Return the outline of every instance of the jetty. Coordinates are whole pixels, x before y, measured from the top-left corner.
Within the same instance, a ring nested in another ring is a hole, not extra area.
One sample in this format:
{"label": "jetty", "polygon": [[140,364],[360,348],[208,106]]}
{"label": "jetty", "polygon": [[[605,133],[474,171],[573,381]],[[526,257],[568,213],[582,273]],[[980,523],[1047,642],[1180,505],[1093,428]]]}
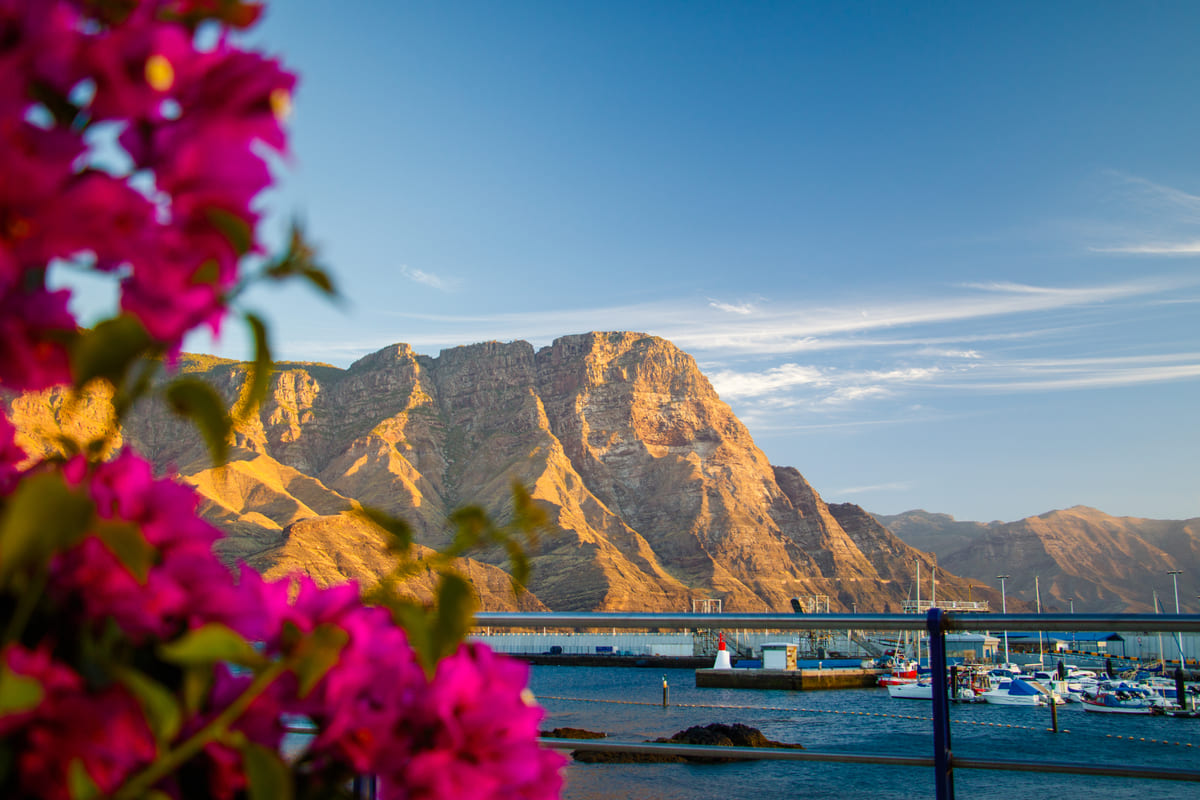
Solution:
{"label": "jetty", "polygon": [[701,669],[695,670],[695,685],[700,688],[772,689],[801,691],[864,688],[874,687],[884,670],[876,669],[835,667],[830,668],[764,669],[766,668]]}

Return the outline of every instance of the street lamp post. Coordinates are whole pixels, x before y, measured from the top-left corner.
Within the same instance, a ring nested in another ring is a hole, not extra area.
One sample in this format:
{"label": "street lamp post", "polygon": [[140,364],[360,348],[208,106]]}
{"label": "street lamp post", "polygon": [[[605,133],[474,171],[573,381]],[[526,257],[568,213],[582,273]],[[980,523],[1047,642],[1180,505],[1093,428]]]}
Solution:
{"label": "street lamp post", "polygon": [[[1067,599],[1070,605],[1070,614],[1074,615],[1073,597],[1068,597]],[[1075,648],[1076,637],[1074,629],[1072,629],[1072,646],[1071,648],[1073,652]]]}
{"label": "street lamp post", "polygon": [[[1012,576],[1006,575],[1001,575],[996,578],[1001,581],[1002,587],[1002,613],[1006,614],[1006,602],[1005,581]],[[1010,659],[1007,629],[1004,633],[1005,659],[1005,663],[1009,663],[1011,659]]]}

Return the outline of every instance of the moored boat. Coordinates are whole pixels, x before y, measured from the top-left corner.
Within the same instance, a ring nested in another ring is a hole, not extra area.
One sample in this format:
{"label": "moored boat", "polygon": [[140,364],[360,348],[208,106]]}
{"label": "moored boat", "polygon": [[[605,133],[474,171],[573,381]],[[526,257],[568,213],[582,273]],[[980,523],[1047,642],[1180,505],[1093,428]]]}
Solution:
{"label": "moored boat", "polygon": [[1057,694],[1048,690],[1036,683],[1017,678],[1000,681],[999,685],[981,694],[984,701],[990,704],[1001,705],[1040,706],[1053,702],[1057,704],[1063,704],[1064,700]]}
{"label": "moored boat", "polygon": [[903,699],[932,700],[933,694],[932,679],[922,679],[917,681],[890,684],[886,687],[891,698]]}
{"label": "moored boat", "polygon": [[1141,715],[1160,714],[1165,712],[1164,702],[1151,696],[1149,692],[1131,687],[1126,689],[1103,691],[1093,695],[1085,695],[1082,699],[1082,705],[1085,711],[1116,714],[1137,714]]}
{"label": "moored boat", "polygon": [[918,678],[918,669],[916,661],[897,661],[893,665],[890,673],[880,676],[878,683],[881,686],[890,686],[917,682]]}

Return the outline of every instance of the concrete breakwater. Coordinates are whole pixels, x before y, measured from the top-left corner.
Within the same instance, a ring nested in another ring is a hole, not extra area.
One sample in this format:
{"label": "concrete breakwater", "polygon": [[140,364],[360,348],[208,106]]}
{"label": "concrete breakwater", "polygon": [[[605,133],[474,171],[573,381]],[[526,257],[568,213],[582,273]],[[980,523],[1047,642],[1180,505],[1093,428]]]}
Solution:
{"label": "concrete breakwater", "polygon": [[859,668],[841,668],[837,669],[696,669],[695,684],[697,688],[773,689],[802,691],[807,690],[852,689],[875,687],[883,670]]}

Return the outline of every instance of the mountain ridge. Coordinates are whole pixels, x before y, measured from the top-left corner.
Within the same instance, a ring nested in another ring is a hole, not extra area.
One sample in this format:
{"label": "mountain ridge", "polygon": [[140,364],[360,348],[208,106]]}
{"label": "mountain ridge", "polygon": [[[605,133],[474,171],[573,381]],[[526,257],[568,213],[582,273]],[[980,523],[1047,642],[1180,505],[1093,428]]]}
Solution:
{"label": "mountain ridge", "polygon": [[1089,506],[1076,505],[1009,522],[960,521],[951,516],[918,509],[895,515],[874,515],[877,520],[910,545],[935,554],[940,565],[969,578],[995,582],[997,571],[1014,576],[1007,583],[1007,597],[1035,603],[1035,576],[1040,587],[1043,608],[1066,611],[1074,605],[1076,612],[1154,613],[1156,595],[1163,611],[1173,612],[1175,584],[1168,571],[1177,569],[1181,610],[1186,610],[1200,591],[1196,575],[1200,567],[1200,518],[1173,520],[1114,516]]}
{"label": "mountain ridge", "polygon": [[[728,611],[787,611],[793,596],[826,595],[834,611],[858,607],[897,612],[911,591],[915,571],[930,575],[934,558],[907,545],[856,505],[828,505],[795,468],[772,465],[690,356],[663,339],[634,332],[591,332],[561,337],[539,350],[527,342],[486,342],[447,349],[431,358],[400,342],[366,355],[344,369],[317,362],[290,361],[277,364],[265,402],[235,427],[230,462],[215,468],[198,433],[156,401],[138,404],[115,441],[135,446],[161,471],[174,470],[201,494],[201,513],[228,532],[217,551],[229,561],[245,559],[267,574],[301,568],[323,582],[376,577],[385,566],[366,551],[373,545],[348,512],[365,504],[405,517],[423,546],[440,547],[448,541],[447,515],[470,502],[503,523],[511,513],[511,483],[521,483],[547,515],[553,532],[532,555],[533,575],[526,598],[501,590],[505,553],[496,550],[472,554],[482,606],[510,610],[525,602],[559,610],[689,611],[696,600],[719,598]],[[101,392],[71,403],[61,392],[5,399],[24,446],[35,456],[54,451],[56,434],[92,435],[107,424]],[[232,405],[247,381],[247,364],[208,356],[182,356],[179,369],[209,382]],[[939,596],[998,595],[945,571],[939,578]]]}

